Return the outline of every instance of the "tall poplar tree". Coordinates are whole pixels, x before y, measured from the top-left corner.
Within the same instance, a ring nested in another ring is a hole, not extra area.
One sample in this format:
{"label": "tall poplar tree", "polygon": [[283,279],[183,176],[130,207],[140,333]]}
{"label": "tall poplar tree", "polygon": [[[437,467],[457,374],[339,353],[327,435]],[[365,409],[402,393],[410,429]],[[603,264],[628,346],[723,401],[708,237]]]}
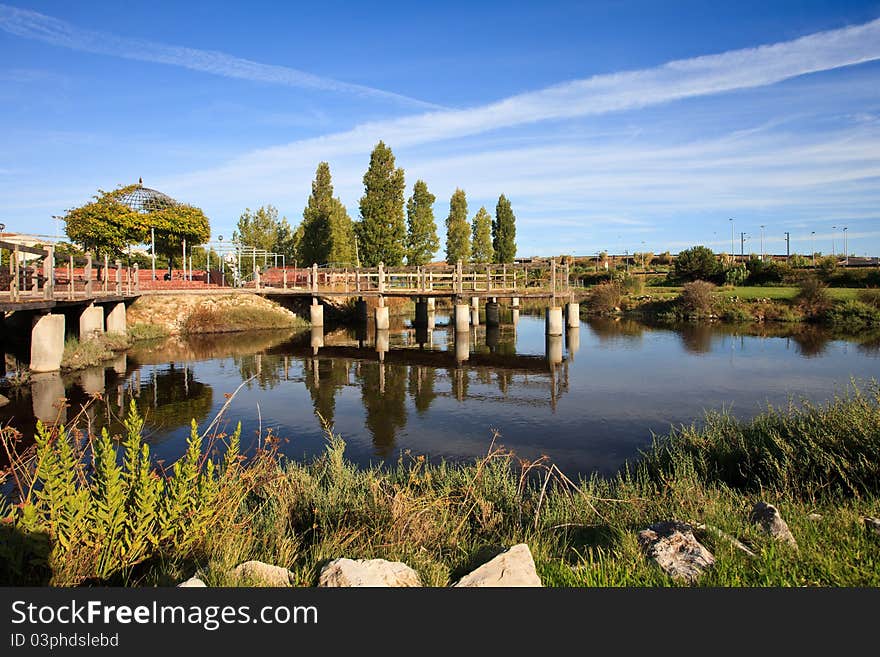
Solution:
{"label": "tall poplar tree", "polygon": [[499,198],[496,208],[495,218],[492,224],[492,239],[494,251],[494,261],[498,263],[512,263],[516,255],[516,245],[515,241],[516,231],[515,223],[516,219],[511,207],[510,201],[502,194]]}
{"label": "tall poplar tree", "polygon": [[459,260],[465,262],[469,261],[471,251],[470,238],[471,231],[467,216],[467,202],[465,192],[457,187],[450,200],[450,210],[446,220],[446,262],[453,265]]}
{"label": "tall poplar tree", "polygon": [[312,183],[312,191],[304,211],[297,251],[297,258],[305,265],[316,263],[322,264],[355,265],[354,226],[341,200],[333,197],[333,189],[329,165],[322,161],[317,167],[315,179]]}
{"label": "tall poplar tree", "polygon": [[439,246],[433,209],[433,204],[436,198],[429,190],[424,181],[418,179],[413,188],[413,193],[407,202],[407,248],[406,252],[407,264],[411,266],[425,265],[431,261]]}
{"label": "tall poplar tree", "polygon": [[405,189],[404,172],[402,168],[395,168],[395,158],[390,148],[380,141],[371,153],[370,164],[363,178],[365,192],[360,201],[361,221],[356,225],[361,263],[366,266],[375,266],[382,262],[390,267],[403,264],[406,247],[406,227],[404,217],[404,199]]}
{"label": "tall poplar tree", "polygon": [[491,232],[492,230],[492,219],[485,207],[481,207],[474,218],[472,226],[472,236],[471,259],[473,263],[488,263],[493,262],[494,256],[494,251]]}

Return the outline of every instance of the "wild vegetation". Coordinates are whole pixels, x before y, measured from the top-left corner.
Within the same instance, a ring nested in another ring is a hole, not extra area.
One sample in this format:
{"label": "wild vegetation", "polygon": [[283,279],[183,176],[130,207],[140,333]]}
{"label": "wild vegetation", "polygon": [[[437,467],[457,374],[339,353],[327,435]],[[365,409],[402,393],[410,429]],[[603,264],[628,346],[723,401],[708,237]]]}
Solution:
{"label": "wild vegetation", "polygon": [[76,338],[68,338],[65,342],[61,365],[61,370],[77,370],[97,365],[114,358],[117,353],[124,351],[131,346],[132,338],[126,334],[118,333],[98,333],[81,341]]}
{"label": "wild vegetation", "polygon": [[[290,567],[299,585],[314,585],[323,562],[340,556],[402,560],[414,567],[428,584],[443,586],[505,545],[528,542],[545,585],[665,586],[675,584],[641,554],[635,534],[652,522],[674,518],[740,538],[756,555],[748,556],[718,532],[704,532],[699,539],[715,553],[718,562],[699,583],[711,586],[880,585],[880,537],[866,530],[861,517],[880,515],[880,390],[874,386],[818,406],[803,404],[768,410],[750,423],[712,412],[700,423],[659,436],[647,453],[612,477],[569,478],[545,458],[525,462],[492,441],[486,456],[470,464],[435,463],[405,452],[393,467],[360,469],[346,460],[344,440],[329,431],[325,454],[307,463],[286,461],[275,452],[276,436],[264,436],[261,449],[245,458],[239,454],[239,432],[220,433],[216,420],[200,431],[194,424],[185,454],[171,466],[156,467],[142,438],[142,421],[132,406],[121,437],[91,436],[40,426],[35,447],[18,455],[10,428],[2,433],[13,464],[7,475],[20,497],[2,510],[4,579],[13,583],[169,585],[198,573],[211,585],[228,584],[230,567],[250,558]],[[798,552],[765,536],[749,522],[748,511],[759,498],[777,505],[800,543]]]}

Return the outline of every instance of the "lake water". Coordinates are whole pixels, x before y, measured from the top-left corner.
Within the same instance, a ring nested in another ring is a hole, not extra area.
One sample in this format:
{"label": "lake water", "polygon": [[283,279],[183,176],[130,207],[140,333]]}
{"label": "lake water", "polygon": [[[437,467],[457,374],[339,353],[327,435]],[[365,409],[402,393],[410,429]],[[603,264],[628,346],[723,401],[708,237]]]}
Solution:
{"label": "lake water", "polygon": [[[852,378],[864,384],[880,374],[880,337],[871,334],[843,340],[812,327],[751,328],[711,325],[660,328],[625,320],[593,320],[557,339],[545,339],[543,317],[522,315],[514,326],[508,310],[507,323],[494,331],[481,325],[459,339],[443,325],[449,318],[438,311],[434,331],[415,331],[408,320],[396,319],[386,336],[371,329],[329,329],[324,333],[254,332],[141,344],[109,366],[67,375],[41,375],[31,387],[2,388],[12,402],[0,410],[0,421],[29,434],[37,415],[49,421],[60,414],[54,402],[63,395],[70,400],[60,419],[101,425],[117,417],[132,397],[145,415],[154,453],[166,461],[180,456],[192,417],[204,428],[241,385],[226,409],[226,430],[241,420],[245,447],[270,433],[281,439],[281,450],[293,458],[308,457],[324,448],[323,420],[346,440],[348,457],[362,464],[397,459],[404,450],[434,459],[471,459],[485,453],[496,430],[499,442],[528,460],[545,454],[569,474],[613,471],[673,425],[700,420],[705,410],[725,408],[740,417],[751,417],[770,404],[781,405],[804,398],[822,402],[846,390]],[[95,393],[101,396],[79,412]]]}

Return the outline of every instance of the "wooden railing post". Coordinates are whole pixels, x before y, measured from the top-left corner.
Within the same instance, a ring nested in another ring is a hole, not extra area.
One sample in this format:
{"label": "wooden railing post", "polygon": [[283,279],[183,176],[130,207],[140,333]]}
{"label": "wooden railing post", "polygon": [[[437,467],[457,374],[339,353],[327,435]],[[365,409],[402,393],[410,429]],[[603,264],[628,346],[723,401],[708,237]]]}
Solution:
{"label": "wooden railing post", "polygon": [[[134,267],[134,289],[135,293],[139,293],[139,264],[135,262]],[[129,293],[131,293],[131,289],[130,291]]]}
{"label": "wooden railing post", "polygon": [[457,290],[458,294],[463,294],[463,264],[460,258],[456,264],[456,275],[458,288]]}
{"label": "wooden railing post", "polygon": [[86,252],[86,264],[84,269],[85,289],[85,293],[87,297],[93,296],[92,265],[92,256],[91,252]]}
{"label": "wooden railing post", "polygon": [[570,274],[569,263],[567,259],[564,266],[565,280],[565,288],[566,292],[570,291]]}
{"label": "wooden railing post", "polygon": [[52,300],[54,297],[55,268],[54,253],[54,245],[50,245],[46,247],[46,257],[44,261],[44,278],[43,295],[45,300]]}
{"label": "wooden railing post", "polygon": [[255,290],[259,291],[261,284],[260,269],[257,265],[254,269],[254,276]]}
{"label": "wooden railing post", "polygon": [[361,286],[360,269],[358,266],[355,270],[356,291],[359,292],[361,291]]}
{"label": "wooden railing post", "polygon": [[318,267],[316,263],[313,263],[312,267],[311,280],[311,284],[313,296],[317,296],[318,284]]}
{"label": "wooden railing post", "polygon": [[72,255],[69,257],[68,272],[68,296],[70,300],[73,300],[75,295],[74,290],[74,259]]}
{"label": "wooden railing post", "polygon": [[117,259],[115,262],[116,271],[115,272],[115,291],[118,296],[122,294],[122,266],[121,260]]}
{"label": "wooden railing post", "polygon": [[385,282],[384,263],[380,262],[378,265],[378,290],[380,294],[385,292]]}
{"label": "wooden railing post", "polygon": [[287,290],[288,286],[287,272],[286,265],[283,270],[282,278],[283,280],[283,289]]}
{"label": "wooden railing post", "polygon": [[487,284],[487,291],[491,291],[493,288],[491,277],[491,266],[487,264],[486,266]]}
{"label": "wooden railing post", "polygon": [[555,300],[556,294],[556,262],[555,258],[551,258],[551,291],[553,299]]}
{"label": "wooden railing post", "polygon": [[10,264],[10,271],[11,275],[10,290],[11,297],[13,301],[18,301],[20,297],[20,289],[21,285],[20,276],[19,250],[18,245],[15,245]]}
{"label": "wooden railing post", "polygon": [[102,289],[104,292],[108,292],[108,284],[109,262],[109,258],[106,254],[104,257],[104,265],[103,274]]}

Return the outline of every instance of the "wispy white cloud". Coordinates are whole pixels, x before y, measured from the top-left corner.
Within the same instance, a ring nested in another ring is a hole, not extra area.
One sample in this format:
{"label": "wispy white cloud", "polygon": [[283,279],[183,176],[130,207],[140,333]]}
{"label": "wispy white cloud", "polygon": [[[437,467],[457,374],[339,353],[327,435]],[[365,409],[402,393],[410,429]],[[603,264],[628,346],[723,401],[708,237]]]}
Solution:
{"label": "wispy white cloud", "polygon": [[127,38],[101,32],[81,29],[67,22],[36,12],[0,4],[0,29],[17,36],[79,51],[176,66],[220,76],[293,87],[314,89],[386,100],[414,107],[437,108],[437,105],[392,92],[315,75],[289,67],[261,63],[233,56],[222,52],[190,48],[137,39]]}
{"label": "wispy white cloud", "polygon": [[880,19],[861,25],[817,33],[786,42],[675,61],[650,69],[599,75],[554,86],[469,109],[437,111],[394,119],[365,123],[347,131],[294,142],[249,153],[211,171],[195,173],[177,182],[197,187],[210,183],[226,185],[230,180],[263,178],[274,171],[295,168],[302,160],[310,163],[367,151],[381,138],[395,149],[472,136],[494,130],[551,120],[591,116],[640,108],[683,99],[765,86],[806,74],[835,69],[880,59]]}

